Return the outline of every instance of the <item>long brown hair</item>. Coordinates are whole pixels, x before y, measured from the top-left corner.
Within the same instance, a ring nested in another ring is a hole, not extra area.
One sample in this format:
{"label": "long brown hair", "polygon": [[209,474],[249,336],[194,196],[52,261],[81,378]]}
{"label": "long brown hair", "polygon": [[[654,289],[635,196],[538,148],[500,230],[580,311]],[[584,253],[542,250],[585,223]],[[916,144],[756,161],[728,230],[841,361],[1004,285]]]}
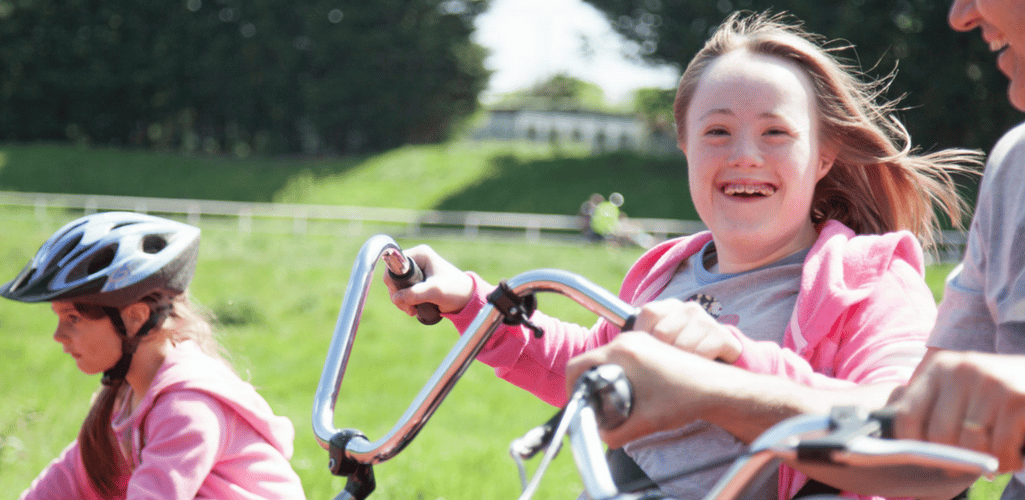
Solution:
{"label": "long brown hair", "polygon": [[923,155],[912,146],[910,135],[893,113],[897,110],[897,100],[885,100],[882,96],[892,80],[894,73],[878,80],[864,78],[861,72],[833,57],[833,52],[851,47],[827,48],[823,38],[805,31],[799,22],[785,14],[737,12],[726,19],[689,64],[681,78],[674,104],[678,143],[685,143],[687,109],[705,71],[719,56],[741,49],[790,61],[802,68],[812,81],[825,140],[836,147],[838,154],[831,170],[816,186],[810,217],[815,224],[832,219],[842,222],[858,234],[879,233],[908,228],[928,247],[937,241],[940,222],[934,207],[941,209],[955,228],[963,228],[969,207],[959,195],[952,174],[978,173],[982,155],[977,150],[949,149]]}
{"label": "long brown hair", "polygon": [[[95,489],[104,497],[113,497],[123,493],[120,478],[129,473],[111,428],[112,416],[119,397],[127,397],[128,384],[122,378],[109,385],[104,385],[96,396],[79,432],[78,441],[80,453],[87,475]],[[192,302],[187,293],[169,297],[158,292],[141,299],[152,309],[169,303],[166,319],[155,327],[149,336],[166,335],[175,344],[189,339],[195,341],[205,353],[218,359],[224,359],[224,353],[217,341],[211,326],[212,316]],[[97,305],[74,303],[76,310],[84,316],[95,320],[107,317],[106,311]]]}

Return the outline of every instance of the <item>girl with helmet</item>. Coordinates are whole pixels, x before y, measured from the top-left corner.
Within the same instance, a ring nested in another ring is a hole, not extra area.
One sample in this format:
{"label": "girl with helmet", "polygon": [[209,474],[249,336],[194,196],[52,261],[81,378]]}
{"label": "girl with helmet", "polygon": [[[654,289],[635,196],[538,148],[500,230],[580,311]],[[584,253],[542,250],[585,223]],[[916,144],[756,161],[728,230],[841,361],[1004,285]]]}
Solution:
{"label": "girl with helmet", "polygon": [[157,217],[133,213],[109,212],[90,215],[69,223],[50,237],[16,278],[0,287],[1,296],[23,302],[50,302],[59,321],[53,337],[73,356],[80,370],[89,375],[103,372],[102,385],[76,439],[46,468],[20,497],[25,500],[68,498],[90,499],[138,498],[305,499],[299,478],[288,462],[293,450],[294,428],[288,418],[277,416],[251,385],[241,380],[221,357],[209,323],[191,303],[186,292],[195,270],[201,231],[196,227]]}

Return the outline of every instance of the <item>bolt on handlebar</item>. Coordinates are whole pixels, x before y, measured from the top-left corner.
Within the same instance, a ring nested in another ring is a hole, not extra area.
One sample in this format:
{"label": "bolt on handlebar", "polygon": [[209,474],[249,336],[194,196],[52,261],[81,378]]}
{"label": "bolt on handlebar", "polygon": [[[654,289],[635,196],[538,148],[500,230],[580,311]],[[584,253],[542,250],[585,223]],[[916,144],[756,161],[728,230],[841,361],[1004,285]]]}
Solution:
{"label": "bolt on handlebar", "polygon": [[[377,464],[392,458],[415,437],[502,322],[504,316],[490,304],[486,304],[397,422],[385,436],[372,442],[360,435],[346,439],[344,453],[346,458],[360,464]],[[354,263],[314,401],[313,410],[313,431],[322,447],[330,451],[333,439],[344,431],[334,427],[334,410],[376,264],[388,252],[390,260],[402,262],[401,249],[390,236],[376,235],[364,243]],[[637,310],[604,289],[575,274],[555,269],[541,269],[526,272],[509,279],[506,284],[518,296],[539,292],[555,292],[566,296],[619,327],[631,326]]]}

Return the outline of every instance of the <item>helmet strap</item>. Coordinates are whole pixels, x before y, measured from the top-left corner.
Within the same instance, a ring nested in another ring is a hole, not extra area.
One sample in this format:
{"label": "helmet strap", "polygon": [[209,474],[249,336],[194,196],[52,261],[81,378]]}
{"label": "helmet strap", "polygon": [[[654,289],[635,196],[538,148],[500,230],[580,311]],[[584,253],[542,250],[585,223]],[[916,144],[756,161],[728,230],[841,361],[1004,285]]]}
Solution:
{"label": "helmet strap", "polygon": [[118,309],[110,307],[103,308],[121,338],[121,345],[122,355],[114,366],[103,372],[101,383],[106,386],[114,385],[124,379],[130,367],[134,353],[142,337],[149,333],[166,315],[167,306],[153,309],[147,321],[141,326],[134,337],[129,338],[125,324]]}

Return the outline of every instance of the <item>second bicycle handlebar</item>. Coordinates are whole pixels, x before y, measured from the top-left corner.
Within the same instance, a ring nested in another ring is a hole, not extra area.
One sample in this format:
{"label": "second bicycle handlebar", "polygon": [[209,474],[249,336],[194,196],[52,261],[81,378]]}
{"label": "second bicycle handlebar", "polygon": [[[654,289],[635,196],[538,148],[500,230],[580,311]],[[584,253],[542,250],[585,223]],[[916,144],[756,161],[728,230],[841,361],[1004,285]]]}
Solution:
{"label": "second bicycle handlebar", "polygon": [[[386,461],[402,450],[419,432],[457,381],[467,369],[504,319],[503,314],[490,304],[485,305],[398,421],[384,437],[372,442],[360,433],[334,428],[334,410],[376,264],[386,252],[401,252],[400,248],[390,236],[376,235],[365,242],[354,263],[316,394],[313,407],[313,429],[320,445],[332,453],[332,469],[348,466],[337,462],[372,465]],[[637,310],[606,290],[573,273],[552,269],[540,269],[523,273],[507,280],[506,284],[514,294],[521,297],[537,292],[555,292],[564,295],[619,327],[629,327],[633,323]]]}
{"label": "second bicycle handlebar", "polygon": [[[339,499],[364,499],[373,489],[372,465],[391,459],[412,441],[500,325],[510,317],[500,300],[485,305],[392,429],[382,438],[372,442],[357,430],[334,428],[334,410],[377,261],[384,259],[392,272],[401,272],[404,262],[415,265],[389,236],[377,235],[368,240],[361,249],[352,270],[313,405],[313,430],[322,447],[329,450],[332,474],[349,476],[349,483]],[[896,478],[924,477],[929,485],[956,483],[996,471],[996,460],[986,455],[932,443],[883,440],[869,435],[880,429],[879,415],[868,420],[847,410],[831,416],[807,415],[784,420],[758,437],[705,497],[709,500],[731,500],[741,495],[754,476],[780,459],[799,461],[811,466],[864,468],[866,485],[888,473]],[[598,434],[602,414],[626,416],[630,408],[605,412],[602,407],[607,401],[587,400],[572,410],[564,408],[568,434],[586,491],[592,498],[624,500],[664,498],[619,491],[610,476]],[[631,328],[638,311],[612,294],[577,275],[561,270],[541,269],[516,275],[498,288],[523,299],[537,292],[555,292],[566,296],[624,330]],[[905,491],[897,490],[887,496],[907,496]],[[599,377],[605,382],[616,377]],[[601,383],[592,392],[601,392]]]}

